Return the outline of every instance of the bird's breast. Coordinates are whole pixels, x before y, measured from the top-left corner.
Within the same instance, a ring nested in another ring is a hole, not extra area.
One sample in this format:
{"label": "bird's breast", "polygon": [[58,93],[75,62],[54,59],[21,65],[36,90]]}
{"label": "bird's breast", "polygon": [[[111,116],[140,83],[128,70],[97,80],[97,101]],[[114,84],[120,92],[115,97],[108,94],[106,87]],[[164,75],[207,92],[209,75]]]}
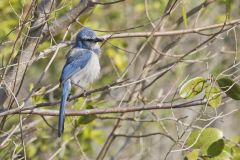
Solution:
{"label": "bird's breast", "polygon": [[99,77],[100,71],[100,67],[98,55],[97,55],[94,53],[92,53],[91,57],[85,67],[74,75],[71,79],[74,83],[79,85],[80,86],[84,87],[88,85],[88,84],[93,82],[93,81]]}

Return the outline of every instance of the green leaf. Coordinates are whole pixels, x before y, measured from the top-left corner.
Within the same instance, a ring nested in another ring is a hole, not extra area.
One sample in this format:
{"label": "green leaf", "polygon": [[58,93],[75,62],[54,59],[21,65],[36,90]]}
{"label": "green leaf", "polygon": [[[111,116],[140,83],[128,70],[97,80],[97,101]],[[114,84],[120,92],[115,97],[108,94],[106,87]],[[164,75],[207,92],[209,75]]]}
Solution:
{"label": "green leaf", "polygon": [[221,90],[223,90],[227,95],[228,96],[233,99],[238,100],[240,100],[240,86],[232,80],[228,78],[221,78],[217,80],[219,87],[220,85]]}
{"label": "green leaf", "polygon": [[97,118],[96,115],[84,115],[86,116],[82,116],[79,118],[77,123],[80,124],[86,124],[90,123],[96,119]]}
{"label": "green leaf", "polygon": [[33,90],[34,86],[33,82],[32,84],[31,82],[29,86],[29,91],[31,92]]}
{"label": "green leaf", "polygon": [[102,136],[104,135],[104,131],[102,130],[93,130],[91,133],[91,139],[92,139],[98,143],[101,144],[102,144],[106,141],[103,141],[106,139]]}
{"label": "green leaf", "polygon": [[232,149],[233,155],[233,160],[239,160],[240,158],[240,148],[238,146],[234,146]]}
{"label": "green leaf", "polygon": [[234,0],[226,0],[226,15],[227,19],[230,19],[231,13],[231,8],[233,1]]}
{"label": "green leaf", "polygon": [[231,149],[231,151],[233,158],[231,159],[235,160],[239,160],[240,158],[240,146],[239,148],[240,140],[240,135],[235,136],[231,137],[229,142],[228,145]]}
{"label": "green leaf", "polygon": [[[106,50],[107,55],[109,56],[116,66],[121,72],[124,71],[127,65],[127,62],[128,60],[125,54],[121,52],[115,52],[117,51],[111,48],[110,48]],[[120,46],[122,44],[123,46],[123,42],[119,41],[116,41],[116,44],[117,42]]]}
{"label": "green leaf", "polygon": [[211,107],[216,108],[221,104],[222,99],[221,94],[221,92],[219,88],[220,87],[209,85],[206,87],[205,94],[206,99],[207,97],[208,103]]}
{"label": "green leaf", "polygon": [[183,159],[190,160],[197,160],[198,159],[199,151],[200,150],[195,149],[191,152],[186,154],[185,158]]}
{"label": "green leaf", "polygon": [[217,156],[212,158],[208,158],[205,160],[235,160],[233,159],[232,158],[231,154],[230,154],[224,150],[223,150],[220,155]]}
{"label": "green leaf", "polygon": [[210,145],[207,151],[208,156],[211,157],[215,157],[221,154],[224,148],[224,140],[223,139],[219,139],[219,140],[215,142]]}
{"label": "green leaf", "polygon": [[187,145],[190,146],[191,146],[196,149],[201,149],[202,151],[202,153],[207,154],[207,151],[210,146],[215,142],[224,137],[222,131],[216,128],[207,128],[203,130],[203,131],[199,129],[195,130],[192,132],[187,140]]}
{"label": "green leaf", "polygon": [[29,144],[27,147],[27,151],[26,149],[28,156],[28,157],[33,158],[34,158],[35,155],[36,157],[37,149],[34,145],[35,144]]}
{"label": "green leaf", "polygon": [[235,146],[235,145],[240,144],[240,135],[236,135],[238,136],[234,136],[230,138],[230,142]]}
{"label": "green leaf", "polygon": [[187,14],[185,6],[182,4],[182,14],[184,25],[187,29],[187,23],[188,25],[187,18]]}
{"label": "green leaf", "polygon": [[[86,115],[79,117],[79,118],[76,123],[77,125],[82,124],[86,124],[90,123],[96,119],[98,117],[94,114],[92,115]],[[90,104],[86,105],[85,109],[86,108],[87,109],[93,109],[93,108]]]}
{"label": "green leaf", "polygon": [[196,77],[188,81],[184,84],[182,86],[179,91],[180,97],[184,98],[189,99],[195,96],[200,93],[204,89],[206,81],[206,79],[202,77]]}

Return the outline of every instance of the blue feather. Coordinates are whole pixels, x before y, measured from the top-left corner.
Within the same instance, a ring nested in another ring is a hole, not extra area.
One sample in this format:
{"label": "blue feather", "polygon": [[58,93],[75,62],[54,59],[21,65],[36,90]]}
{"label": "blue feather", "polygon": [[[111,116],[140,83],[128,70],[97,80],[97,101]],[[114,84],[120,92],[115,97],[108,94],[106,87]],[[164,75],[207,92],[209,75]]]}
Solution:
{"label": "blue feather", "polygon": [[67,102],[67,100],[71,90],[71,85],[74,84],[81,87],[86,85],[92,82],[98,77],[100,70],[100,68],[98,56],[100,53],[100,48],[98,44],[97,46],[97,42],[101,41],[93,30],[89,28],[84,28],[79,32],[77,36],[75,45],[70,51],[67,56],[66,64],[64,65],[60,79],[60,81],[62,88],[62,95],[60,105],[59,115],[58,130],[58,134],[59,138],[63,133],[64,129],[64,119],[65,109]]}
{"label": "blue feather", "polygon": [[69,80],[65,81],[62,85],[63,89],[62,94],[60,105],[59,117],[58,130],[58,134],[59,138],[63,133],[64,129],[64,122],[65,108],[67,101],[67,99],[69,95],[71,88],[71,82],[72,81]]}
{"label": "blue feather", "polygon": [[67,60],[62,72],[60,80],[61,83],[67,80],[77,72],[84,68],[89,61],[91,57],[91,51],[84,49],[75,48],[71,50],[68,57],[67,56]]}

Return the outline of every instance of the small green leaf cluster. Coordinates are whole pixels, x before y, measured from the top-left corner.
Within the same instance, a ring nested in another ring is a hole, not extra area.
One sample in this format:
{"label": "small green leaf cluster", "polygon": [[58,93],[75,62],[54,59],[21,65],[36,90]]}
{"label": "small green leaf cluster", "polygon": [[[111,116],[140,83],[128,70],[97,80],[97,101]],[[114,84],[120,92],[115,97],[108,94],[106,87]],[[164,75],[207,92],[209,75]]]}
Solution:
{"label": "small green leaf cluster", "polygon": [[222,131],[216,128],[207,128],[203,129],[197,129],[192,132],[188,138],[186,144],[189,150],[185,155],[185,160],[196,160],[200,158],[200,159],[213,160],[238,160],[240,157],[239,152],[240,148],[239,148],[238,144],[240,140],[239,136],[228,139],[224,138]]}
{"label": "small green leaf cluster", "polygon": [[180,88],[179,94],[180,96],[181,97],[185,99],[190,99],[205,91],[204,95],[205,101],[206,99],[207,104],[214,108],[215,108],[219,107],[222,101],[222,97],[221,90],[226,93],[227,96],[235,100],[240,100],[240,86],[233,80],[229,78],[225,77],[220,78],[216,80],[216,81],[218,85],[215,85],[215,83],[209,83],[206,78],[202,77],[196,77],[194,78],[189,80],[183,84]]}

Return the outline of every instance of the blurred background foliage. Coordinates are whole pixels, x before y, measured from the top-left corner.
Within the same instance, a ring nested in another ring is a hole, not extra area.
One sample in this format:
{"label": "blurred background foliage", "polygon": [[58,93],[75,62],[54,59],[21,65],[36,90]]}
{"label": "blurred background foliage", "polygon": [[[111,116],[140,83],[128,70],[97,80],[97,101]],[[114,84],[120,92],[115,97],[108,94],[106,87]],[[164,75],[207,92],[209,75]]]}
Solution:
{"label": "blurred background foliage", "polygon": [[[95,159],[97,154],[104,143],[114,123],[114,119],[98,116],[66,117],[65,132],[62,138],[57,138],[56,133],[57,117],[43,117],[35,115],[24,115],[24,136],[27,159]],[[160,19],[169,0],[128,0],[114,5],[98,5],[86,15],[79,17],[75,23],[58,35],[46,41],[38,47],[36,55],[47,48],[63,41],[64,34],[67,30],[66,40],[75,40],[76,33],[81,29],[82,25],[90,27],[97,31],[99,36],[115,32],[142,32],[151,31],[152,27],[146,13],[146,1],[148,5],[149,18],[156,24]],[[201,75],[209,80],[212,75],[216,76],[239,60],[239,26],[232,30],[222,34],[209,46],[187,57],[183,62],[178,64],[174,69],[144,91],[144,101],[138,104],[161,102],[170,89],[177,90],[182,81]],[[220,112],[227,113],[239,107],[239,102],[231,101],[226,104],[222,104],[218,109],[208,108],[204,111],[198,108],[172,110],[147,111],[136,113],[130,113],[125,117],[133,117],[133,121],[123,121],[119,132],[127,134],[142,134],[152,132],[163,132],[174,137],[180,137],[180,131],[186,131],[186,126],[198,129],[208,124],[210,119]],[[182,0],[166,22],[164,31],[195,28],[224,22],[228,13],[230,20],[239,19],[240,11],[240,2],[236,0],[217,0],[193,16],[188,17],[186,13],[205,1],[197,1]],[[126,69],[129,63],[146,39],[134,37],[130,38],[111,39],[102,46],[101,64],[102,70],[100,79],[90,87],[97,88],[110,84],[118,79]],[[27,24],[14,51],[12,47],[18,35],[17,26],[22,23],[20,19],[26,15],[26,11],[31,2],[27,0],[1,0],[0,5],[0,45],[0,54],[1,66],[5,66],[11,53],[17,53],[30,25],[30,20]],[[118,138],[111,147],[106,159],[163,159],[171,145],[171,141],[162,135],[139,139]],[[65,63],[65,57],[71,46],[59,50],[58,54],[43,80],[37,94],[31,98],[30,104],[55,101],[60,99],[61,89],[59,88],[45,95],[46,90],[58,84],[63,64]],[[223,135],[215,140],[223,139],[228,146],[226,157],[217,159],[236,159],[240,157],[239,138],[234,143],[231,139],[239,136],[239,111],[211,124],[211,127],[218,128]],[[156,62],[156,68],[172,62],[207,38],[198,34],[189,34],[182,37],[176,46],[169,51],[172,53],[164,53],[164,49],[167,45],[176,40],[178,36],[163,37],[158,45],[159,52],[165,54],[160,62]],[[108,95],[95,93],[86,98],[79,98],[73,102],[69,102],[68,109],[82,110],[88,108],[101,108],[116,107],[121,103],[125,104],[123,97],[127,89],[112,90]],[[31,90],[45,68],[51,57],[49,56],[33,63],[28,70],[18,99],[22,99]],[[21,142],[21,137],[18,130],[0,149],[0,159],[16,159],[22,157],[23,149]],[[199,159],[214,159],[206,156],[200,151],[203,146],[199,145],[192,150],[171,153],[169,159],[181,159],[186,158],[190,160]],[[56,10],[50,14],[48,23],[50,24],[78,4],[80,0],[62,0]],[[148,56],[152,49],[149,46],[145,48],[127,74],[127,78],[133,78],[138,77]],[[0,141],[13,130],[19,122],[19,115],[8,116],[4,129],[7,134],[2,134]],[[239,73],[239,65],[228,73],[237,80]],[[176,21],[183,16],[183,23],[176,26]],[[80,93],[81,89],[73,88],[72,94]],[[43,107],[50,109],[58,109],[59,105]],[[166,102],[172,101],[172,96],[166,97]],[[117,117],[117,114],[108,114],[107,117]],[[176,118],[186,117],[180,122]],[[153,120],[150,122],[141,122],[141,120]],[[207,35],[215,31],[206,31]],[[198,117],[200,112],[204,113]],[[105,0],[100,2],[109,2]]]}

